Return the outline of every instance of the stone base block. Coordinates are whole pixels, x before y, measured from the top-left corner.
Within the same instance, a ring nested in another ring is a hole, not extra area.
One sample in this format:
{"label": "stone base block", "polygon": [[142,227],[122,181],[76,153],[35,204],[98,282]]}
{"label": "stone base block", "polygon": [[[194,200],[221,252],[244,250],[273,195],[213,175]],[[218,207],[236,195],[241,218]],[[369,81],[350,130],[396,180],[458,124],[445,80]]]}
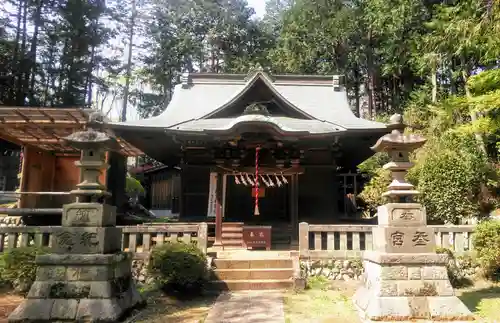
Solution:
{"label": "stone base block", "polygon": [[399,296],[393,297],[374,296],[372,292],[363,286],[356,293],[353,298],[353,301],[360,314],[361,318],[367,322],[373,321],[380,322],[389,322],[408,321],[421,319],[425,320],[446,321],[474,321],[475,319],[467,307],[455,296],[434,296],[412,297]]}
{"label": "stone base block", "polygon": [[8,322],[15,323],[21,322],[25,323],[58,322],[62,321],[75,322],[116,322],[125,316],[131,310],[142,305],[144,301],[133,285],[127,291],[113,298],[90,299],[92,298],[76,299],[27,299],[14,310],[8,318]]}
{"label": "stone base block", "polygon": [[143,304],[142,298],[138,292],[132,278],[131,271],[131,257],[127,254],[119,253],[114,255],[57,255],[51,254],[38,257],[36,262],[39,266],[37,273],[37,280],[33,283],[25,301],[13,311],[9,317],[9,322],[54,322],[58,321],[79,322],[116,322],[130,310]]}

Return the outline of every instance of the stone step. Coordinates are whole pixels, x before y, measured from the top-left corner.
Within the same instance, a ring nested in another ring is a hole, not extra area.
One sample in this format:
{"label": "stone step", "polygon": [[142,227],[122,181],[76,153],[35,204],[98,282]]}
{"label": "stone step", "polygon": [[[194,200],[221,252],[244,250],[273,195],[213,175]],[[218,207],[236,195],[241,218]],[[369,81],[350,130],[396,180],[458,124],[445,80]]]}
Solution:
{"label": "stone step", "polygon": [[232,233],[223,232],[222,234],[222,238],[223,240],[228,239],[242,239],[243,237],[243,235],[244,234],[235,232],[236,233],[230,232]]}
{"label": "stone step", "polygon": [[213,290],[224,291],[232,291],[255,290],[282,290],[291,288],[295,285],[292,279],[279,280],[267,279],[265,280],[236,280],[214,281],[209,282],[209,289]]}
{"label": "stone step", "polygon": [[276,268],[293,268],[293,263],[292,259],[280,258],[282,259],[215,259],[214,261],[216,269],[253,269]]}
{"label": "stone step", "polygon": [[241,222],[223,222],[222,226],[223,228],[226,227],[241,227],[245,224]]}
{"label": "stone step", "polygon": [[260,259],[279,259],[283,258],[287,259],[291,257],[291,253],[288,249],[281,251],[268,251],[254,250],[224,251],[219,251],[217,254],[217,258],[222,259],[239,259],[243,260]]}
{"label": "stone step", "polygon": [[222,229],[222,233],[239,233],[243,234],[243,227],[223,227]]}
{"label": "stone step", "polygon": [[224,249],[244,249],[243,246],[243,241],[239,240],[222,240],[222,244],[224,247]]}
{"label": "stone step", "polygon": [[260,269],[219,269],[215,270],[215,276],[220,280],[260,280],[264,279],[281,280],[291,279],[293,276],[293,268],[262,268]]}
{"label": "stone step", "polygon": [[222,237],[222,244],[232,244],[230,245],[239,244],[243,245],[243,239],[239,238],[227,237]]}

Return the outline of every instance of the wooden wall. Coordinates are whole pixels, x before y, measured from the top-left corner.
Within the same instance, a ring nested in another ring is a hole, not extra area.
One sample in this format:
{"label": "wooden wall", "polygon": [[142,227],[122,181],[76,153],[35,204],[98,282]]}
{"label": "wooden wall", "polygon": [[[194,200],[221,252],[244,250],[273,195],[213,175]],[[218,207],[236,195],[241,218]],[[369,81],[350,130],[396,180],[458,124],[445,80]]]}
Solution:
{"label": "wooden wall", "polygon": [[304,173],[298,176],[298,210],[299,222],[305,221],[312,223],[324,223],[333,220],[338,212],[337,209],[337,199],[338,197],[335,170],[331,169],[311,168],[306,168]]}
{"label": "wooden wall", "polygon": [[178,171],[165,169],[150,175],[149,178],[148,193],[150,201],[150,208],[152,209],[171,210],[172,213],[179,213],[179,205],[181,190],[181,179]]}
{"label": "wooden wall", "polygon": [[[80,158],[80,155],[64,156],[58,156],[52,152],[38,150],[34,148],[25,146],[23,150],[23,162],[21,182],[21,192],[68,192],[74,189],[80,180],[80,169],[75,166],[74,162]],[[74,197],[69,196],[31,195],[22,195],[20,201],[20,208],[61,208],[63,203],[68,203],[74,200]],[[101,183],[106,183],[106,170],[104,170],[100,177]]]}

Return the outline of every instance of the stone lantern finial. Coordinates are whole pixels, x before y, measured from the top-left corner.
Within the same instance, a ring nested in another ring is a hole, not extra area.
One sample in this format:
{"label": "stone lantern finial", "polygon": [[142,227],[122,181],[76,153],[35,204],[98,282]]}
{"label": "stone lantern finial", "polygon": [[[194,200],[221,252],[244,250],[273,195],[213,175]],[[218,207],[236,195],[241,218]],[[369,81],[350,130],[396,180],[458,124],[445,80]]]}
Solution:
{"label": "stone lantern finial", "polygon": [[387,126],[392,132],[380,138],[371,149],[377,152],[387,152],[392,160],[383,166],[384,169],[388,169],[391,173],[393,180],[389,186],[389,190],[382,195],[388,197],[394,202],[411,201],[419,192],[415,190],[413,185],[405,180],[406,173],[413,165],[408,158],[411,152],[425,144],[426,139],[419,135],[413,134],[404,134],[404,130],[406,126],[403,121],[403,117],[399,114],[395,114],[390,118],[390,122]]}

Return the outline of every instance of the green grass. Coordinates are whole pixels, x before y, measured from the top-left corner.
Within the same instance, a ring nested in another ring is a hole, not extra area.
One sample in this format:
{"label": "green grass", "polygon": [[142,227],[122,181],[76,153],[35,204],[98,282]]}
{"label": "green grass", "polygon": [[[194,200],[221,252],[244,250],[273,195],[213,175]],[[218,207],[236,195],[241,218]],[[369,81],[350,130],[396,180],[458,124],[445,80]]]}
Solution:
{"label": "green grass", "polygon": [[[352,302],[352,296],[360,282],[330,282],[325,279],[315,278],[308,282],[309,289],[302,291],[292,291],[285,294],[285,315],[286,323],[325,323],[329,322],[340,323],[359,323],[360,321]],[[486,323],[500,323],[500,283],[494,283],[481,281],[476,283],[475,286],[456,290],[457,295],[477,318],[477,322]]]}
{"label": "green grass", "polygon": [[500,284],[498,283],[478,282],[474,287],[457,290],[457,295],[472,312],[483,322],[493,323],[500,322]]}
{"label": "green grass", "polygon": [[[290,291],[284,295],[285,319],[286,323],[307,323],[311,322],[324,323],[328,322],[343,323],[359,323],[359,318],[351,300],[351,297],[356,287],[356,283],[351,283],[335,282],[334,285],[326,279],[322,278],[315,278],[308,281],[308,289],[301,291]],[[339,286],[335,289],[333,286]]]}

